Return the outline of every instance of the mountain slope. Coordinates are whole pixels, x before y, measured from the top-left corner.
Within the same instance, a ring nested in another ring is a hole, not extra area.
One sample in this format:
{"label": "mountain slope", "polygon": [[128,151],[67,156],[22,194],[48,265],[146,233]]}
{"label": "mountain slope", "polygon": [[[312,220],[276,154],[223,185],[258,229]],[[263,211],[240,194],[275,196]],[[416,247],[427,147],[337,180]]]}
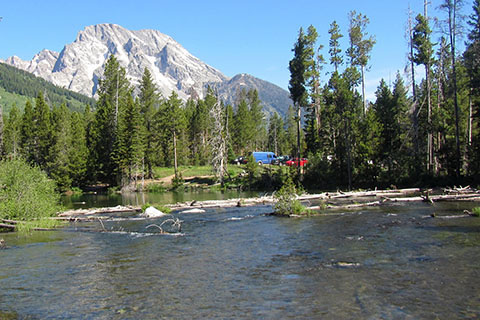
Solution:
{"label": "mountain slope", "polygon": [[[127,76],[133,85],[137,87],[140,82],[144,69],[148,68],[159,91],[164,97],[168,97],[174,89],[183,100],[193,97],[204,97],[206,84],[216,84],[224,94],[225,99],[229,101],[235,100],[236,89],[239,84],[235,79],[229,79],[219,71],[203,62],[191,54],[172,38],[155,30],[146,30],[132,31],[114,24],[100,24],[87,27],[79,32],[74,42],[66,45],[60,53],[44,50],[39,53],[30,61],[24,61],[14,56],[7,59],[5,63],[23,69],[57,85],[88,96],[95,97],[98,85],[98,81],[102,76],[105,62],[112,53],[126,70]],[[283,115],[291,102],[282,105],[286,91],[276,86],[272,92],[264,92],[260,90],[270,90],[273,85],[252,77],[246,84],[258,89],[260,98],[264,101],[268,114],[275,110]],[[276,97],[274,93],[279,93],[280,97]]]}
{"label": "mountain slope", "polygon": [[65,102],[70,109],[78,111],[83,110],[86,105],[94,106],[95,100],[91,98],[75,92],[61,88],[41,78],[35,76],[28,72],[16,68],[0,62],[0,104],[7,113],[15,102],[21,110],[24,106],[24,102],[28,99],[35,99],[39,92],[43,92],[48,102],[58,106]]}
{"label": "mountain slope", "polygon": [[227,81],[213,83],[209,83],[206,85],[213,88],[224,102],[228,104],[236,105],[237,94],[244,89],[247,91],[250,89],[256,89],[259,94],[259,98],[262,102],[264,109],[264,111],[268,116],[276,112],[283,117],[286,113],[289,105],[293,105],[288,92],[277,86],[267,81],[265,81],[247,74],[240,74]]}

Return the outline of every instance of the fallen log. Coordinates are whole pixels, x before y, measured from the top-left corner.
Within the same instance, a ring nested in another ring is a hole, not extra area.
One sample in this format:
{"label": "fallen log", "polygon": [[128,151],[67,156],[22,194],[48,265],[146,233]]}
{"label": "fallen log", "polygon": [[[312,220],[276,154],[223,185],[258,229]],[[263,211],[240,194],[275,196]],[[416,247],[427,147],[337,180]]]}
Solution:
{"label": "fallen log", "polygon": [[14,225],[2,223],[0,223],[0,228],[11,229],[12,229],[12,230],[16,228],[16,226]]}

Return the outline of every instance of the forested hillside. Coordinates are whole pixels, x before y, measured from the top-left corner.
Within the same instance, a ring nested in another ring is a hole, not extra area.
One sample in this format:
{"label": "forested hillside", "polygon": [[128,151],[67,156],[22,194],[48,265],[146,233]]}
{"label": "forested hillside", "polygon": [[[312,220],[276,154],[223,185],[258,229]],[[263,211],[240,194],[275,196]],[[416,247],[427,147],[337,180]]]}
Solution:
{"label": "forested hillside", "polygon": [[22,110],[27,99],[33,100],[37,96],[38,92],[42,92],[47,100],[50,104],[58,106],[65,102],[69,109],[79,111],[83,110],[86,105],[94,106],[95,100],[78,93],[58,87],[47,81],[32,74],[0,62],[0,103],[5,113],[8,113],[14,103]]}

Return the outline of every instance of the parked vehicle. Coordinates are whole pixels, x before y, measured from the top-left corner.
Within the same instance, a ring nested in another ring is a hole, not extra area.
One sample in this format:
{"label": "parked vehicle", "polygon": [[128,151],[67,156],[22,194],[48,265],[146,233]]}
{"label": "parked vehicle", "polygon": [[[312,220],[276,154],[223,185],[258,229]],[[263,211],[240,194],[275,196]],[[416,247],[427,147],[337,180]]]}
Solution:
{"label": "parked vehicle", "polygon": [[300,160],[297,158],[296,158],[286,161],[286,165],[289,166],[299,166],[303,167],[304,166],[308,163],[308,159],[304,158],[301,158]]}
{"label": "parked vehicle", "polygon": [[266,164],[271,164],[275,161],[276,157],[274,153],[272,152],[253,152],[252,154],[255,160],[259,165]]}
{"label": "parked vehicle", "polygon": [[273,164],[278,165],[285,165],[286,161],[290,160],[291,158],[291,157],[287,155],[282,155],[284,156],[278,156],[273,162]]}
{"label": "parked vehicle", "polygon": [[237,157],[237,158],[233,160],[233,163],[238,165],[240,164],[244,164],[248,161],[247,160],[245,157],[241,156]]}

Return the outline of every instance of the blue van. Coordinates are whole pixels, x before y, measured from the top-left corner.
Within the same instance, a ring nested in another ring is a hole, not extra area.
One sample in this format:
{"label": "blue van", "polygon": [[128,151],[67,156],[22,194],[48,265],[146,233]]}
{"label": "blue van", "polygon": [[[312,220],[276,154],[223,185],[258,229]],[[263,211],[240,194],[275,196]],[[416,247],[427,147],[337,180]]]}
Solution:
{"label": "blue van", "polygon": [[272,152],[253,152],[252,154],[255,160],[259,165],[266,164],[272,164],[276,159],[276,155]]}

